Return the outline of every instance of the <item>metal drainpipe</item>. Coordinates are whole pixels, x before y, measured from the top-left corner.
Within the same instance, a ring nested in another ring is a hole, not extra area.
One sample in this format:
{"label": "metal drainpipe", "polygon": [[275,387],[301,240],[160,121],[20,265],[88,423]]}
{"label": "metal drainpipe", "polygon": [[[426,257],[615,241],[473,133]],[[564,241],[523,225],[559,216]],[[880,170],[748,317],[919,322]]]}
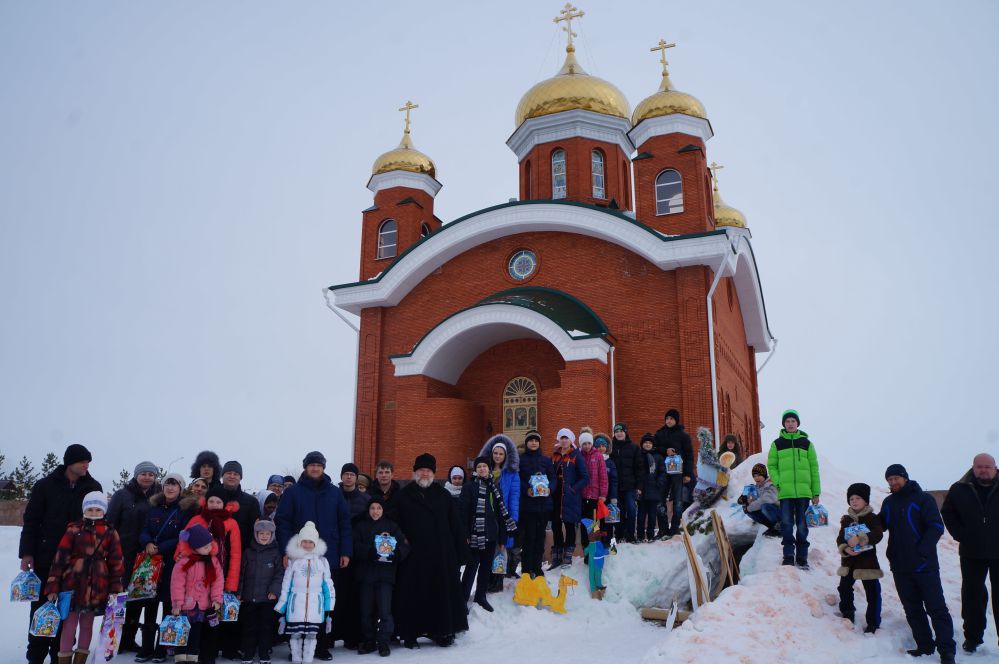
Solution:
{"label": "metal drainpipe", "polygon": [[757,373],[759,375],[772,358],[776,351],[778,342],[778,338],[772,338],[773,342],[773,346],[771,351],[767,358],[762,365],[758,368]]}
{"label": "metal drainpipe", "polygon": [[610,393],[611,401],[611,427],[612,431],[616,423],[615,396],[615,370],[614,357],[615,347],[611,344],[609,353],[610,363],[610,383],[611,395]]}
{"label": "metal drainpipe", "polygon": [[330,301],[330,293],[329,289],[324,287],[323,292],[324,297],[327,307],[332,311],[342,320],[357,333],[359,333],[359,327],[357,326],[342,314]]}
{"label": "metal drainpipe", "polygon": [[713,421],[714,430],[713,432],[715,449],[719,449],[720,442],[716,368],[712,297],[733,256],[737,255],[738,247],[742,240],[742,236],[738,235],[734,243],[730,245],[732,254],[725,256],[719,264],[712,284],[706,298],[708,321],[709,351]]}
{"label": "metal drainpipe", "polygon": [[[359,327],[343,315],[331,302],[329,289],[324,287],[323,292],[326,306],[358,334],[358,339],[356,360],[355,364],[359,366],[359,354],[360,350],[359,343]],[[355,457],[356,425],[357,401],[358,393],[356,376],[355,375],[353,400],[354,404],[354,417],[352,421],[350,458],[352,461]]]}

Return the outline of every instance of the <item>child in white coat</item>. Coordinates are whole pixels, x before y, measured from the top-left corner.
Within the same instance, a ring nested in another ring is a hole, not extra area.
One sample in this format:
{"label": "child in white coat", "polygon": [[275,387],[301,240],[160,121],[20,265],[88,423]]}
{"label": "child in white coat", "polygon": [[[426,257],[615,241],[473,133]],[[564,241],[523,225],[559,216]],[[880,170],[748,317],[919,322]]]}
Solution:
{"label": "child in white coat", "polygon": [[281,595],[274,609],[285,616],[285,633],[290,635],[292,662],[313,662],[318,635],[327,612],[333,610],[334,592],[329,564],[325,557],[327,546],[320,537],[313,521],[308,521],[297,535],[290,539],[286,551],[289,563],[284,575]]}

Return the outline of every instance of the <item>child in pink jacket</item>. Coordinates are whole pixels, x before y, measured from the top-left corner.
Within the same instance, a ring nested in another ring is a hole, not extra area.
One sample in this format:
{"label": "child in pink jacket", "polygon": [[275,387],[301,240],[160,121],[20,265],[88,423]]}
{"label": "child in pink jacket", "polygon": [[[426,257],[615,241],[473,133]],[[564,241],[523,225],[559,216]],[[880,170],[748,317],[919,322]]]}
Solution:
{"label": "child in pink jacket", "polygon": [[175,657],[175,662],[197,662],[199,658],[200,644],[204,623],[221,608],[224,580],[222,568],[217,557],[217,547],[210,532],[202,525],[196,524],[181,532],[180,539],[190,546],[191,553],[180,557],[177,561],[171,577],[171,599],[173,616],[183,613],[192,625],[187,646],[178,648]]}

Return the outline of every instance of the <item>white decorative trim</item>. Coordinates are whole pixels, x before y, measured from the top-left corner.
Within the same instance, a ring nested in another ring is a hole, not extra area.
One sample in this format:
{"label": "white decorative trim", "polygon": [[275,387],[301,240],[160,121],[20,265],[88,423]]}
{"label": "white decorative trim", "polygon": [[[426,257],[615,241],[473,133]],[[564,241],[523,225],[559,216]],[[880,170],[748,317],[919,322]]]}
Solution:
{"label": "white decorative trim", "polygon": [[[553,203],[531,203],[501,207],[471,216],[453,225],[446,225],[403,256],[380,279],[334,290],[333,297],[336,306],[358,316],[365,307],[396,306],[413,288],[446,262],[475,247],[500,238],[522,233],[554,231],[584,235],[624,247],[665,271],[693,265],[703,265],[715,269],[722,259],[731,254],[735,234],[745,231],[727,228],[725,233],[677,239],[647,230],[642,226],[595,208]],[[748,341],[759,353],[770,349],[771,339],[766,323],[761,291],[748,238],[739,244],[736,277]]]}
{"label": "white decorative trim", "polygon": [[542,314],[526,308],[505,304],[487,304],[468,309],[445,320],[427,334],[418,344],[411,355],[392,358],[396,376],[425,375],[454,385],[469,363],[485,350],[505,341],[527,338],[544,339],[555,347],[566,362],[596,359],[606,364],[610,345],[601,338],[573,339],[557,324]]}
{"label": "white decorative trim", "polygon": [[635,149],[628,137],[628,132],[631,126],[628,120],[595,112],[578,109],[531,118],[522,123],[506,142],[517,157],[518,162],[523,160],[533,148],[538,145],[560,141],[570,138],[577,137],[619,145],[626,156],[630,157]]}
{"label": "white decorative trim", "polygon": [[390,188],[401,187],[422,190],[432,197],[435,197],[442,187],[442,184],[432,177],[426,174],[416,173],[408,171],[396,170],[373,175],[366,186],[374,193]]}
{"label": "white decorative trim", "polygon": [[707,120],[682,114],[672,114],[664,116],[650,118],[643,120],[628,133],[629,137],[638,150],[643,144],[652,137],[676,133],[686,134],[703,139],[705,143],[714,135],[710,124]]}

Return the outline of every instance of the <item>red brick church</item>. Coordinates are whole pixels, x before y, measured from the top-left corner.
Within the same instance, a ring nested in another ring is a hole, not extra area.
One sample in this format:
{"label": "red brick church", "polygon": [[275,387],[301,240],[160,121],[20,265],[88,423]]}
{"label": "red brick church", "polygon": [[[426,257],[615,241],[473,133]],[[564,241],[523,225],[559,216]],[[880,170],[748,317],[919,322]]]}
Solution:
{"label": "red brick church", "polygon": [[441,188],[433,160],[412,146],[408,101],[401,145],[376,159],[368,186],[374,195],[373,205],[363,212],[359,281],[330,286],[335,307],[360,316],[354,444],[354,460],[369,472],[382,457],[405,465],[426,449],[437,455],[439,468],[469,463],[489,436],[502,432],[520,442],[528,430],[538,428],[549,453],[559,427],[610,432],[613,422],[626,422],[633,438],[662,426],[664,411],[676,406],[692,435],[698,426],[739,435],[747,452],[761,449],[756,355],[773,349],[760,282],[744,216],[720,200],[705,147],[714,132],[701,102],[673,88],[664,53],[673,45],[660,41],[661,84],[632,111],[625,96],[611,83],[586,73],[576,60],[571,30],[574,8],[562,11],[570,38],[561,70],[527,90],[516,108],[514,132],[506,142],[519,162],[519,198],[445,223],[434,215],[434,200]]}

